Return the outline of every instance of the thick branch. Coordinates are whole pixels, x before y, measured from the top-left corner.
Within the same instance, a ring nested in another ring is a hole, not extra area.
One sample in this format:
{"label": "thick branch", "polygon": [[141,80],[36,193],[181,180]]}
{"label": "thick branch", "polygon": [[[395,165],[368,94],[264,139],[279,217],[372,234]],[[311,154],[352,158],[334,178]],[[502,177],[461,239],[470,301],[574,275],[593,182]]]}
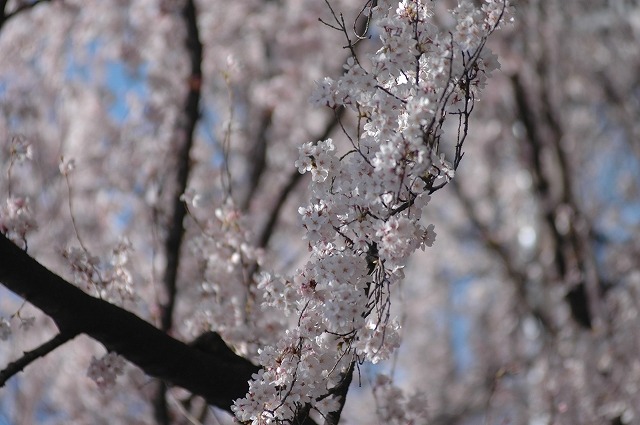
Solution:
{"label": "thick branch", "polygon": [[355,366],[355,362],[352,362],[347,372],[343,377],[341,382],[334,390],[333,396],[339,399],[340,406],[338,410],[331,412],[326,416],[325,420],[324,425],[336,425],[339,423],[342,411],[346,402],[347,394],[352,381]]}
{"label": "thick branch", "polygon": [[164,276],[164,285],[168,293],[168,299],[162,310],[161,325],[162,330],[169,330],[172,326],[172,319],[173,307],[175,300],[176,284],[180,254],[184,232],[183,223],[187,210],[180,196],[185,192],[191,167],[190,152],[193,145],[195,128],[200,117],[199,109],[201,78],[202,46],[200,40],[197,26],[195,6],[193,0],[188,0],[182,12],[187,28],[187,38],[186,45],[189,51],[191,62],[190,89],[185,103],[183,124],[178,130],[179,145],[177,155],[177,168],[175,192],[173,198],[172,218],[165,244],[165,250],[167,258],[167,264]]}
{"label": "thick branch", "polygon": [[[512,78],[512,85],[516,101],[518,115],[524,126],[526,134],[525,141],[530,150],[529,161],[529,169],[535,182],[535,187],[547,226],[550,231],[554,247],[554,257],[559,279],[567,279],[573,270],[579,270],[584,276],[583,280],[574,285],[567,298],[573,316],[577,323],[587,328],[591,328],[593,319],[598,317],[598,302],[600,286],[594,259],[589,247],[589,226],[572,193],[569,175],[569,161],[561,145],[562,129],[554,116],[548,94],[543,90],[539,96],[542,100],[541,112],[537,110],[530,100],[520,75],[516,74]],[[556,172],[561,183],[561,196],[553,196],[551,189],[554,178],[548,175],[543,165],[545,160],[543,151],[546,146],[552,148],[557,157]],[[570,206],[572,215],[569,229],[560,231],[556,223],[556,217],[560,212],[559,208]],[[549,135],[545,138],[542,133],[546,128]],[[578,286],[587,284],[586,292]]]}
{"label": "thick branch", "polygon": [[63,334],[84,333],[102,343],[108,350],[117,352],[142,369],[148,374],[178,386],[203,397],[211,404],[229,411],[233,400],[244,396],[248,388],[248,381],[259,368],[240,356],[222,359],[189,346],[172,338],[133,314],[107,302],[91,297],[41,265],[5,237],[0,234],[0,283],[35,306],[51,317]]}
{"label": "thick branch", "polygon": [[539,195],[545,220],[555,242],[555,265],[558,271],[558,275],[562,277],[566,275],[568,266],[563,251],[565,243],[563,237],[556,227],[554,214],[556,203],[553,199],[551,192],[551,184],[543,169],[543,148],[545,141],[540,131],[540,127],[536,113],[528,98],[525,87],[519,74],[514,74],[511,80],[517,107],[518,117],[523,124],[526,134],[525,141],[530,150],[530,155],[526,158],[530,161],[529,169],[535,184],[535,188]]}

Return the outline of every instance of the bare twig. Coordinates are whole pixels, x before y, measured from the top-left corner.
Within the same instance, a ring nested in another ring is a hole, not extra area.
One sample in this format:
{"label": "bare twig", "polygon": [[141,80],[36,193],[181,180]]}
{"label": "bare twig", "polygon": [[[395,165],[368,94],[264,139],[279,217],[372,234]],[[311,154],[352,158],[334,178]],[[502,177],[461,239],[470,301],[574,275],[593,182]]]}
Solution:
{"label": "bare twig", "polygon": [[22,13],[27,11],[42,3],[48,2],[51,0],[36,0],[32,2],[28,3],[23,3],[7,14],[6,9],[6,4],[9,2],[6,0],[2,0],[0,3],[0,8],[2,13],[0,15],[0,29],[11,19],[17,16]]}
{"label": "bare twig", "polygon": [[45,356],[76,336],[77,336],[77,332],[60,332],[54,337],[31,351],[24,352],[23,356],[7,365],[0,373],[0,388],[4,386],[7,380],[23,370],[27,366],[37,359]]}

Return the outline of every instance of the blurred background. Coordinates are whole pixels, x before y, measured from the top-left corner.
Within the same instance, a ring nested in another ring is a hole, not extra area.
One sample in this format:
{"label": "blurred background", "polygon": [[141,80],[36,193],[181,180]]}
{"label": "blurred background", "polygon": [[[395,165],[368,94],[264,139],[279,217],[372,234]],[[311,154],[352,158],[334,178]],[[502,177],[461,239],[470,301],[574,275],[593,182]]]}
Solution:
{"label": "blurred background", "polygon": [[[0,190],[3,199],[28,196],[37,228],[28,235],[29,253],[72,282],[79,278],[63,254],[74,245],[97,257],[100,269],[112,271],[123,265],[112,259],[126,251],[126,275],[113,292],[114,301],[183,340],[191,340],[205,324],[214,326],[237,351],[251,353],[262,341],[249,339],[230,302],[251,293],[223,283],[242,280],[258,266],[288,274],[307,259],[297,208],[306,200],[306,182],[293,165],[301,143],[343,135],[331,112],[312,108],[307,102],[315,83],[326,75],[338,77],[348,54],[343,36],[317,21],[331,18],[326,3],[314,0],[145,0],[91,1],[53,0],[49,1],[4,1],[0,26]],[[403,344],[393,361],[362,367],[354,377],[342,424],[383,423],[375,412],[389,402],[375,392],[375,374],[388,373],[408,401],[415,392],[424,393],[429,416],[425,424],[640,424],[640,241],[640,40],[640,4],[626,0],[514,0],[514,23],[494,34],[488,44],[502,63],[475,105],[464,158],[453,182],[434,194],[423,221],[435,224],[436,244],[414,256],[391,306],[403,323]],[[228,415],[196,405],[188,416],[178,402],[187,395],[162,387],[131,365],[112,392],[100,392],[86,374],[91,357],[105,352],[98,344],[81,336],[31,365],[0,389],[0,424],[63,423],[94,424],[201,423],[228,423]],[[1,366],[50,338],[55,329],[51,321],[3,289],[0,307],[13,332],[0,345]],[[354,23],[364,1],[336,0],[330,4]],[[225,240],[207,248],[216,254],[203,259],[202,224]],[[446,26],[446,9],[456,2],[434,1],[434,20]],[[175,203],[190,188],[199,193],[187,212]],[[59,171],[61,159],[75,161],[75,170],[65,177]],[[357,46],[361,54],[377,49],[375,36]],[[260,329],[281,330],[265,316]],[[33,316],[36,322],[28,331],[22,326]],[[246,262],[231,258],[240,250]]]}

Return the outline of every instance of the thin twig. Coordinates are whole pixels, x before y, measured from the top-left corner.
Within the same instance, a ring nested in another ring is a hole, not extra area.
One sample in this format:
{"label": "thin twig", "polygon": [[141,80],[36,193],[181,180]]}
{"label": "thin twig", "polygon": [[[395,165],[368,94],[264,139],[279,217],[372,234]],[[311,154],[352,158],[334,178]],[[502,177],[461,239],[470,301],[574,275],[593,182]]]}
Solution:
{"label": "thin twig", "polygon": [[8,13],[5,11],[7,0],[3,0],[0,4],[1,8],[0,21],[0,29],[11,19],[28,10],[32,9],[39,4],[51,1],[49,0],[36,0],[30,3],[24,3],[17,7],[12,11]]}
{"label": "thin twig", "polygon": [[0,373],[0,388],[4,386],[7,380],[23,370],[27,366],[37,359],[45,356],[76,336],[78,334],[74,332],[60,332],[54,337],[33,350],[24,353],[22,357],[8,364]]}

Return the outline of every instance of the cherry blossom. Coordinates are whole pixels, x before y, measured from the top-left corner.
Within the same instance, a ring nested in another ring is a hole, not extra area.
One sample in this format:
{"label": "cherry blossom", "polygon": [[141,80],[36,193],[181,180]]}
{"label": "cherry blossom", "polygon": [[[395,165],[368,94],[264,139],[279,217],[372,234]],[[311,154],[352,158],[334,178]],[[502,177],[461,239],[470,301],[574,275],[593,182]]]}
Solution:
{"label": "cherry blossom", "polygon": [[30,207],[29,197],[12,197],[6,199],[5,204],[0,207],[0,231],[18,243],[24,243],[27,233],[37,228],[37,224]]}
{"label": "cherry blossom", "polygon": [[120,356],[115,353],[111,352],[100,358],[92,357],[90,365],[87,372],[87,376],[94,381],[102,391],[111,389],[116,383],[117,377],[122,374],[125,366],[125,360]]}
{"label": "cherry blossom", "polygon": [[11,325],[10,321],[3,317],[3,318],[0,319],[0,340],[5,341],[11,336],[12,332]]}
{"label": "cherry blossom", "polygon": [[[88,304],[108,306],[184,349],[190,361],[155,360],[153,369],[135,354],[115,380],[103,350],[139,348],[138,339],[105,338],[109,314],[95,318],[84,308],[46,309],[60,300],[57,293],[42,299],[48,284],[1,297],[0,356],[11,379],[3,390],[3,415],[9,422],[138,423],[222,423],[198,396],[214,388],[237,388],[232,396],[206,400],[228,411],[232,403],[240,421],[263,423],[302,421],[360,423],[633,423],[640,414],[637,353],[640,282],[638,270],[638,124],[639,12],[633,2],[558,0],[519,2],[515,10],[503,1],[238,0],[130,1],[6,1],[0,21],[0,174],[0,231],[19,246],[0,261],[4,287],[40,270],[36,283],[73,282]],[[220,375],[237,363],[247,366],[238,378],[194,383],[210,365],[224,364]],[[222,355],[201,344],[199,334],[218,336]],[[70,328],[85,333],[48,352]],[[181,381],[186,372],[164,377],[163,370],[191,371],[191,380]],[[14,264],[34,265],[7,275]],[[44,274],[31,257],[57,275]],[[101,384],[86,378],[88,366]],[[116,391],[100,391],[108,381]]]}
{"label": "cherry blossom", "polygon": [[[487,37],[496,27],[482,27],[484,12],[468,3],[462,3],[452,12],[458,21],[453,41],[446,32],[438,33],[430,19],[432,14],[429,3],[404,1],[397,8],[383,1],[370,11],[372,21],[380,31],[382,47],[366,60],[372,64],[370,71],[361,64],[361,58],[354,56],[347,61],[344,75],[336,81],[324,78],[310,102],[331,108],[344,107],[355,111],[366,120],[356,138],[346,133],[352,148],[339,157],[332,139],[302,144],[295,165],[301,173],[312,172],[311,203],[299,209],[311,253],[311,260],[293,276],[297,298],[300,331],[288,331],[288,337],[279,342],[275,351],[263,351],[260,360],[264,372],[255,377],[246,398],[236,402],[234,409],[239,420],[256,424],[293,419],[301,405],[318,400],[331,386],[327,371],[308,367],[308,354],[317,350],[314,340],[326,333],[335,336],[333,342],[323,348],[341,359],[330,370],[344,375],[347,369],[345,362],[368,361],[375,363],[388,358],[400,344],[399,325],[388,317],[389,290],[402,278],[406,261],[416,249],[433,245],[435,233],[431,224],[427,229],[419,223],[423,209],[427,206],[429,190],[441,180],[445,183],[454,178],[455,168],[439,150],[437,141],[442,137],[442,123],[450,108],[464,108],[477,95],[479,75],[490,75],[496,63],[479,61]],[[279,290],[272,279],[261,284],[271,296],[289,297],[292,292]],[[502,13],[508,4],[502,3]]]}

